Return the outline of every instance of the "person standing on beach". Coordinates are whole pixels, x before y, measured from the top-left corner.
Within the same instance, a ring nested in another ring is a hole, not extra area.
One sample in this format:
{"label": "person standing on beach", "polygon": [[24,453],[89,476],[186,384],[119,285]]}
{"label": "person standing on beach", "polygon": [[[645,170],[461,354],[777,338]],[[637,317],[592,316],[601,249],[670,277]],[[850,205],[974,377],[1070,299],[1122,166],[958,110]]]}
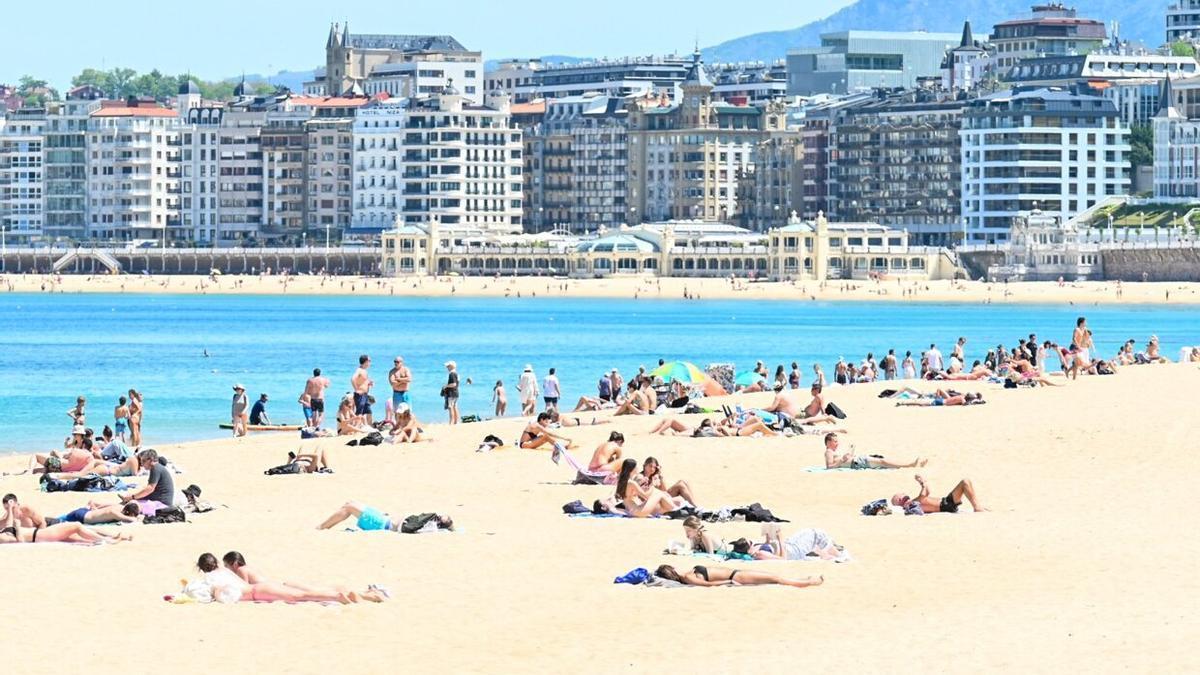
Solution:
{"label": "person standing on beach", "polygon": [[791,370],[788,377],[789,388],[795,390],[800,388],[802,380],[802,376],[797,363],[794,360],[791,364]]}
{"label": "person standing on beach", "polygon": [[623,389],[624,381],[617,368],[613,368],[609,376],[613,402],[620,402],[623,396],[624,391]]}
{"label": "person standing on beach", "polygon": [[447,381],[441,392],[444,400],[444,407],[448,413],[448,420],[450,424],[457,424],[460,420],[458,405],[459,394],[460,390],[459,375],[456,369],[456,363],[453,361],[447,361],[444,365],[448,372]]}
{"label": "person standing on beach", "polygon": [[247,421],[248,399],[245,393],[244,387],[239,383],[233,386],[234,393],[232,398],[231,411],[231,419],[233,435],[237,437],[245,436],[247,432],[246,427]]}
{"label": "person standing on beach", "polygon": [[493,396],[492,400],[495,405],[495,417],[502,417],[506,414],[507,402],[506,391],[502,380],[498,380],[495,385],[493,391]]}
{"label": "person standing on beach", "polygon": [[67,416],[72,419],[72,426],[84,426],[86,422],[86,415],[85,411],[86,403],[86,397],[79,395],[75,405],[66,412]]}
{"label": "person standing on beach", "polygon": [[411,371],[405,366],[403,357],[397,356],[394,360],[394,366],[389,373],[389,382],[392,388],[392,405],[393,409],[398,409],[401,403],[410,403],[409,395],[408,393],[411,381]]}
{"label": "person standing on beach", "polygon": [[1092,338],[1092,334],[1086,323],[1086,317],[1080,316],[1077,320],[1076,328],[1074,330],[1072,340],[1075,358],[1071,370],[1072,379],[1077,379],[1079,370],[1086,370],[1091,367],[1090,351],[1095,347]]}
{"label": "person standing on beach", "polygon": [[129,409],[126,397],[119,397],[118,405],[114,409],[114,427],[116,436],[124,443],[125,439],[125,433],[127,428],[129,415]]}
{"label": "person standing on beach", "polygon": [[536,402],[539,392],[536,377],[533,372],[532,365],[526,364],[520,377],[517,388],[520,397],[522,408],[522,416],[529,416],[535,413],[536,406]]}
{"label": "person standing on beach", "polygon": [[368,355],[364,354],[359,357],[359,366],[352,375],[351,383],[355,408],[355,415],[362,417],[368,426],[373,424],[373,420],[370,397],[370,390],[373,385],[373,380],[369,378],[368,370],[370,366],[370,359]]}
{"label": "person standing on beach", "polygon": [[559,380],[556,375],[556,368],[549,368],[548,376],[543,380],[542,393],[547,411],[553,411],[557,412],[557,407],[561,393]]}
{"label": "person standing on beach", "polygon": [[935,373],[942,372],[944,369],[943,357],[939,349],[932,343],[925,355],[927,359],[928,367],[929,371]]}
{"label": "person standing on beach", "polygon": [[131,389],[127,391],[129,398],[129,411],[130,445],[135,448],[140,447],[142,434],[142,423],[144,412],[144,403],[142,395],[136,389]]}
{"label": "person standing on beach", "polygon": [[906,352],[906,356],[902,363],[901,367],[904,379],[917,379],[916,366],[910,350]]}
{"label": "person standing on beach", "polygon": [[957,360],[957,369],[962,370],[965,366],[965,351],[966,337],[959,337],[952,351],[951,357],[952,367]]}
{"label": "person standing on beach", "polygon": [[882,369],[884,373],[884,379],[889,381],[896,379],[897,371],[897,360],[894,349],[889,349],[887,354],[882,361]]}
{"label": "person standing on beach", "polygon": [[314,429],[319,428],[322,423],[325,409],[324,400],[325,391],[331,384],[328,378],[321,376],[321,368],[314,368],[312,377],[307,380],[302,400],[307,399],[308,403],[306,412],[309,413],[310,425]]}

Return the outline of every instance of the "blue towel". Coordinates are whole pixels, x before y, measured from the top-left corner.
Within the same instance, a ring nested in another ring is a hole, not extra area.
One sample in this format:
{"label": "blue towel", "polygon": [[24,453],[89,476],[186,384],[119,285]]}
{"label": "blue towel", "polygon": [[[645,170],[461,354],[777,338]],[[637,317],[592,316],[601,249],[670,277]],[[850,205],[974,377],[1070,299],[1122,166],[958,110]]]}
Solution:
{"label": "blue towel", "polygon": [[650,578],[650,574],[647,569],[639,567],[634,569],[629,572],[614,579],[614,584],[626,583],[634,585],[643,584]]}

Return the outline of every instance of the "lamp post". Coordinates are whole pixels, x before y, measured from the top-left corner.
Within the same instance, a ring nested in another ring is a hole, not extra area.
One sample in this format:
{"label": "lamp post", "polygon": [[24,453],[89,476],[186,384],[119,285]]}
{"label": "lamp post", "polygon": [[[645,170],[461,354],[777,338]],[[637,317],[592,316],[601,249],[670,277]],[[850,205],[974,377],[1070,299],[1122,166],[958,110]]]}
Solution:
{"label": "lamp post", "polygon": [[325,247],[327,253],[330,245],[331,224],[327,223],[325,224],[326,236]]}

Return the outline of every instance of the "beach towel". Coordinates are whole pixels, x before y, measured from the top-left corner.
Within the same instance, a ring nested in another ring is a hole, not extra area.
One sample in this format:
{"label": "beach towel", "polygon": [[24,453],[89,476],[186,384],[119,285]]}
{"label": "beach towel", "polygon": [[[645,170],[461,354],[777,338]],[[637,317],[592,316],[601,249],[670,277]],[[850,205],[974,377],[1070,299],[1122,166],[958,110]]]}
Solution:
{"label": "beach towel", "polygon": [[560,460],[565,460],[567,464],[578,472],[572,484],[612,485],[616,484],[617,475],[609,471],[591,471],[576,459],[560,444],[555,443],[551,456],[552,461],[557,465]]}
{"label": "beach towel", "polygon": [[[630,517],[623,514],[607,513],[596,513],[589,512],[585,513],[574,513],[566,514],[570,517],[575,518],[626,518]],[[657,516],[652,516],[653,518],[657,518]]]}
{"label": "beach towel", "polygon": [[812,466],[810,467],[804,467],[803,471],[812,473],[821,472],[851,472],[873,470],[882,470],[886,467],[869,467],[865,469],[857,469],[849,467],[827,468],[823,466]]}
{"label": "beach towel", "polygon": [[651,575],[646,581],[641,584],[643,587],[654,588],[683,588],[690,587],[686,584],[669,579],[662,578],[655,575]]}
{"label": "beach towel", "polygon": [[85,477],[67,480],[45,478],[41,484],[42,492],[61,492],[65,491],[86,492],[98,492],[121,491],[133,489],[135,486],[112,477],[91,475]]}

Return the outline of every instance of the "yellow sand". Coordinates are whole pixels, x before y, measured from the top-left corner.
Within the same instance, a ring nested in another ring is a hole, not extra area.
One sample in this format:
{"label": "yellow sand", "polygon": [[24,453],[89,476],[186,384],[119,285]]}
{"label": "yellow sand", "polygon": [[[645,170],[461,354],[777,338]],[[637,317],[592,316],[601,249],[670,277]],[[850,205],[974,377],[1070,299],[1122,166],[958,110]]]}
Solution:
{"label": "yellow sand", "polygon": [[[626,432],[628,455],[659,457],[668,479],[686,478],[706,507],[760,502],[786,518],[785,535],[800,527],[825,528],[856,557],[850,565],[810,562],[736,563],[791,576],[825,574],[825,586],[809,589],[778,587],[658,590],[611,584],[614,575],[667,562],[687,568],[701,560],[662,555],[666,543],[684,536],[678,522],[566,518],[559,507],[576,498],[589,503],[611,488],[570,486],[571,472],[539,451],[474,452],[486,432],[514,439],[520,420],[430,428],[434,443],[349,449],[341,438],[321,441],[335,452],[335,475],[265,477],[261,472],[300,444],[291,433],[159,448],[188,471],[177,484],[200,483],[209,499],[228,506],[185,525],[128,527],[133,543],[99,547],[9,546],[2,548],[4,662],[9,673],[86,669],[98,673],[166,668],[172,672],[715,672],[1066,671],[1195,672],[1200,586],[1194,568],[1200,549],[1192,519],[1200,445],[1195,403],[1200,371],[1193,365],[1127,367],[1116,377],[1089,377],[1059,389],[1007,391],[986,385],[987,406],[904,410],[874,397],[884,384],[834,388],[831,396],[849,412],[847,445],[900,460],[920,455],[931,459],[923,473],[939,495],[963,477],[972,477],[991,513],[867,518],[858,509],[869,500],[916,489],[911,470],[825,473],[802,471],[822,462],[821,438],[699,439],[648,436],[654,418],[619,418],[616,423],[567,432],[582,445],[581,458],[614,428]],[[277,579],[388,586],[395,598],[385,606],[171,605],[163,601],[203,551],[220,554],[236,548],[261,572]],[[453,514],[462,532],[419,536],[314,531],[316,523],[349,498],[401,514],[432,510]],[[83,504],[88,495],[38,493],[30,476],[0,478],[0,487],[53,515]],[[725,539],[759,535],[756,523],[710,525]],[[0,469],[14,469],[21,461],[7,457]]]}
{"label": "yellow sand", "polygon": [[1126,303],[1200,304],[1200,284],[1181,282],[1130,283],[1083,282],[1060,285],[1053,282],[1029,282],[993,285],[981,282],[832,281],[822,286],[814,282],[771,282],[751,283],[744,280],[664,278],[628,276],[599,279],[573,280],[532,277],[432,277],[380,278],[296,276],[218,276],[215,280],[200,276],[174,275],[0,275],[0,290],[31,292],[179,293],[320,294],[411,296],[560,297],[681,298],[686,294],[701,299],[762,299],[904,301],[987,303],[1071,303],[1079,305]]}

